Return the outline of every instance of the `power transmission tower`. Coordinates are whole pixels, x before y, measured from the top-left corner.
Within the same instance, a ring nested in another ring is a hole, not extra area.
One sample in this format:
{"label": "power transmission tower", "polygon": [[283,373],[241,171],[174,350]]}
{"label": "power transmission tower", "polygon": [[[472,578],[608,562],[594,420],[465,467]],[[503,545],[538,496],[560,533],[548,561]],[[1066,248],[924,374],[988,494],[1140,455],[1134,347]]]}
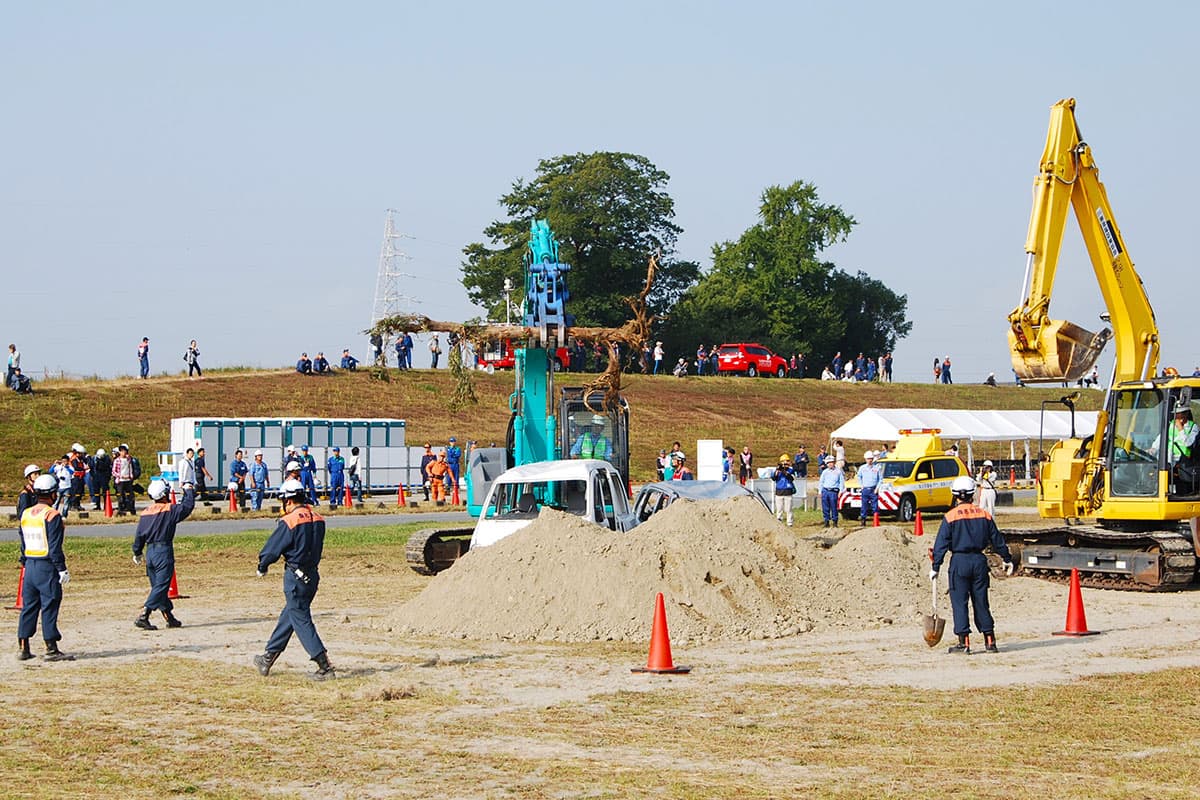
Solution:
{"label": "power transmission tower", "polygon": [[381,319],[401,313],[410,313],[414,299],[401,291],[402,279],[413,279],[412,275],[401,271],[401,265],[411,259],[397,247],[397,241],[406,235],[397,232],[394,220],[395,210],[389,208],[386,213],[384,238],[381,249],[371,325],[373,326]]}

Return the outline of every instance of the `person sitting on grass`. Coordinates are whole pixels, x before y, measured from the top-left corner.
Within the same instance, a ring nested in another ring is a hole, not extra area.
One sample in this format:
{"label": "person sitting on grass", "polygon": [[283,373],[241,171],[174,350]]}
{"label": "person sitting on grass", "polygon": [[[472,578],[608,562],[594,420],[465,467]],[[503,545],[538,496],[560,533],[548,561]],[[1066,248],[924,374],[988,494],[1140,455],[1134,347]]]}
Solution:
{"label": "person sitting on grass", "polygon": [[313,365],[306,352],[301,354],[301,356],[296,365],[296,371],[301,374],[308,375],[313,374]]}
{"label": "person sitting on grass", "polygon": [[356,371],[358,360],[351,355],[347,347],[343,352],[340,364],[340,368],[352,371]]}
{"label": "person sitting on grass", "polygon": [[33,392],[31,379],[24,375],[19,367],[14,367],[9,380],[9,388],[18,393],[27,394],[32,394]]}
{"label": "person sitting on grass", "polygon": [[323,352],[318,352],[316,357],[313,361],[312,366],[312,371],[316,374],[329,374],[331,371],[329,363],[323,354]]}

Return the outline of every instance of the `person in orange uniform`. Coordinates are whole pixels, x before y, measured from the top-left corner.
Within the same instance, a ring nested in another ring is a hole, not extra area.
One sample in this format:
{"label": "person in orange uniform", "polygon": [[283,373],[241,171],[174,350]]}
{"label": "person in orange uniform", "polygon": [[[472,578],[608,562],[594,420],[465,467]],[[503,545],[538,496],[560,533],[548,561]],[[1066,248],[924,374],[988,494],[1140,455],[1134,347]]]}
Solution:
{"label": "person in orange uniform", "polygon": [[447,476],[452,474],[447,460],[445,451],[441,450],[437,453],[437,458],[427,466],[426,470],[430,481],[433,501],[440,506],[445,504],[445,484]]}

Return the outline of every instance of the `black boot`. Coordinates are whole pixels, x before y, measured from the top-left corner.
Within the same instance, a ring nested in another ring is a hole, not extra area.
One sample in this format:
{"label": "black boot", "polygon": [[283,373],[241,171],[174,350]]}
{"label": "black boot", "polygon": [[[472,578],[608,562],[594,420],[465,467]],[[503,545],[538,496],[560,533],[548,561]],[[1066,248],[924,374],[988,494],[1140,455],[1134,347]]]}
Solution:
{"label": "black boot", "polygon": [[279,656],[279,652],[266,651],[263,654],[254,656],[253,662],[262,676],[268,676],[271,668]]}
{"label": "black boot", "polygon": [[150,622],[149,618],[150,610],[144,608],[142,613],[135,621],[135,627],[145,630],[157,630],[157,626]]}
{"label": "black boot", "polygon": [[52,662],[55,661],[74,661],[75,657],[61,652],[57,646],[57,642],[49,641],[45,641],[45,650],[44,661]]}
{"label": "black boot", "polygon": [[948,654],[960,654],[969,655],[971,652],[969,642],[969,635],[965,635],[961,636],[958,636],[958,641],[956,645],[953,645],[948,648]]}
{"label": "black boot", "polygon": [[27,638],[18,639],[19,643],[19,651],[17,657],[18,660],[28,660],[33,658],[32,654],[30,650],[29,639]]}
{"label": "black boot", "polygon": [[168,628],[178,628],[182,627],[183,623],[174,616],[171,611],[163,610],[162,613]]}
{"label": "black boot", "polygon": [[985,652],[990,653],[999,653],[994,634],[985,634]]}
{"label": "black boot", "polygon": [[311,679],[321,681],[336,678],[334,667],[330,663],[326,652],[323,652],[312,659],[317,664],[317,671],[309,676]]}

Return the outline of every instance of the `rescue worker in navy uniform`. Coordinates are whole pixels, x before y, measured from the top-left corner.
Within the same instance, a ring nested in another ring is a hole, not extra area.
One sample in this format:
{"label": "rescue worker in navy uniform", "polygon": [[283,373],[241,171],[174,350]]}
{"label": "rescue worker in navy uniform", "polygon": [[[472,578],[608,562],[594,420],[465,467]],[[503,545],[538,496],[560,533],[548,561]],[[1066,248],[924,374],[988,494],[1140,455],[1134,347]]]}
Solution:
{"label": "rescue worker in navy uniform", "polygon": [[301,469],[301,481],[307,492],[308,502],[314,505],[318,503],[317,495],[315,485],[315,474],[317,469],[317,465],[314,457],[309,454],[309,449],[308,445],[302,445],[301,448],[302,453],[300,457]]}
{"label": "rescue worker in navy uniform", "polygon": [[994,622],[988,603],[989,565],[983,551],[989,545],[1004,559],[1006,575],[1012,575],[1015,565],[1006,543],[990,515],[972,502],[976,487],[975,480],[968,476],[959,476],[952,484],[954,506],[945,514],[935,541],[930,579],[935,581],[948,551],[953,554],[948,571],[949,591],[953,612],[954,630],[959,642],[949,648],[949,653],[970,654],[968,598],[973,609],[976,627],[984,635],[986,653],[998,652],[994,632]]}
{"label": "rescue worker in navy uniform", "polygon": [[286,647],[294,631],[310,658],[317,664],[317,671],[310,676],[316,680],[334,678],[335,674],[324,646],[313,624],[310,607],[319,585],[318,567],[322,555],[325,526],[323,518],[314,512],[308,503],[305,488],[300,481],[289,479],[281,485],[280,494],[284,504],[284,515],[259,554],[257,576],[264,577],[270,565],[282,558],[285,564],[283,583],[285,606],[263,654],[255,656],[254,663],[261,675],[267,676],[276,660]]}
{"label": "rescue worker in navy uniform", "polygon": [[330,508],[340,507],[344,499],[345,481],[345,460],[340,454],[340,447],[335,446],[332,450],[332,455],[327,460],[327,466],[329,478],[329,492]]}
{"label": "rescue worker in navy uniform", "polygon": [[65,527],[62,516],[52,506],[58,495],[58,482],[52,475],[41,475],[32,483],[37,502],[21,514],[19,534],[21,562],[25,567],[23,584],[21,588],[23,602],[18,625],[19,660],[31,660],[30,640],[36,631],[39,612],[41,616],[42,634],[45,645],[45,661],[75,660],[73,656],[62,653],[57,646],[62,636],[56,624],[64,587],[70,580],[63,549]]}
{"label": "rescue worker in navy uniform", "polygon": [[182,484],[183,496],[181,504],[170,503],[170,486],[165,482],[156,478],[147,489],[152,503],[141,513],[132,546],[133,564],[140,565],[144,549],[146,572],[151,587],[141,614],[135,621],[135,626],[144,630],[157,630],[156,626],[149,620],[150,612],[160,610],[168,628],[177,628],[183,625],[173,614],[173,604],[168,595],[171,581],[175,573],[175,558],[173,546],[177,525],[192,513],[195,503],[194,485],[190,483]]}

